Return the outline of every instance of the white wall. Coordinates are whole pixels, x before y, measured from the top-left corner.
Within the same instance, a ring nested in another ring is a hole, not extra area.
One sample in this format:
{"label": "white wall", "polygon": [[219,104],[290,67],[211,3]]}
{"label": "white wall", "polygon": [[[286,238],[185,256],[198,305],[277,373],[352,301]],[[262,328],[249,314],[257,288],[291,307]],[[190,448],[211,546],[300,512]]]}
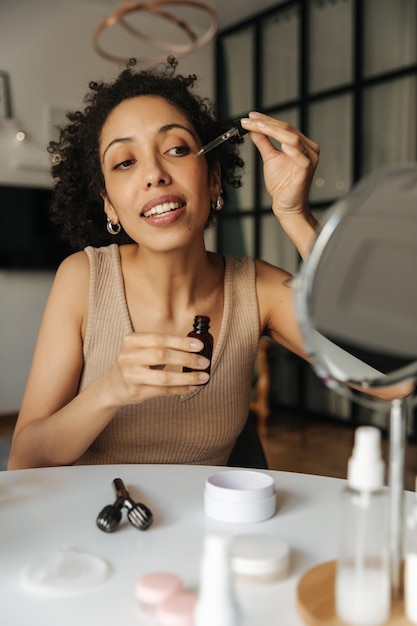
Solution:
{"label": "white wall", "polygon": [[[0,0],[0,70],[9,72],[14,122],[27,132],[28,140],[19,145],[15,142],[10,124],[0,124],[0,182],[11,182],[20,184],[45,185],[49,184],[48,168],[49,164],[45,147],[51,136],[51,117],[57,114],[63,120],[63,111],[80,107],[89,81],[114,77],[123,66],[103,59],[96,54],[92,46],[92,36],[96,28],[111,12],[108,1],[103,4],[81,0]],[[184,72],[197,72],[201,78],[199,88],[204,94],[211,95],[213,91],[213,46],[210,44],[181,59],[179,68]],[[112,45],[123,32],[118,26],[119,30],[109,30]]]}
{"label": "white wall", "polygon": [[52,275],[47,273],[0,272],[0,293],[2,293],[0,343],[0,413],[14,413],[19,407],[25,382],[29,371],[31,358],[33,351],[44,305],[52,282]]}
{"label": "white wall", "polygon": [[[96,28],[111,12],[112,4],[77,0],[0,0],[0,69],[9,73],[14,119],[9,123],[0,123],[0,184],[50,186],[46,145],[51,136],[50,118],[52,114],[79,107],[90,80],[106,79],[115,76],[120,68],[114,63],[103,60],[92,50],[91,37]],[[0,275],[0,415],[18,410],[29,369],[42,311],[53,277],[50,273],[19,273],[2,271]],[[213,93],[213,45],[209,44],[180,60],[180,72],[185,73],[196,72],[200,78],[197,90],[210,97]],[[13,130],[15,124],[26,131],[29,140],[20,145],[15,142]]]}

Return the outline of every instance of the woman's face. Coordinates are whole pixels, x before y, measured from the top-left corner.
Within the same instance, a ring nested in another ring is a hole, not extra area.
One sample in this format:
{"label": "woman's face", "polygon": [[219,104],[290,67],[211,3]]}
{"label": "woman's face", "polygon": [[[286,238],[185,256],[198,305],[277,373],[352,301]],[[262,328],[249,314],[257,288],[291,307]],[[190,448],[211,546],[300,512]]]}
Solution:
{"label": "woman's face", "polygon": [[209,172],[205,158],[194,156],[201,146],[200,140],[186,116],[162,97],[154,96],[139,96],[124,101],[111,112],[102,129],[99,148],[101,165],[105,182],[106,190],[103,196],[107,216],[114,222],[120,222],[129,236],[142,245],[160,249],[165,249],[184,245],[198,233],[202,234],[209,214],[211,201],[215,200],[220,190],[220,172]]}

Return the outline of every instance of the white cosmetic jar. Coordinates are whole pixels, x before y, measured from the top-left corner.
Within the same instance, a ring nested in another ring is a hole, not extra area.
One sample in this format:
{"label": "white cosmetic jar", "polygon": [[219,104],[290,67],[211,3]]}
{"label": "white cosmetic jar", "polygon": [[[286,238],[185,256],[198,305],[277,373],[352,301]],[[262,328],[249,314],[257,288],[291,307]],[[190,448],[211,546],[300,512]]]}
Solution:
{"label": "white cosmetic jar", "polygon": [[217,520],[235,523],[253,523],[263,521],[273,516],[276,511],[276,500],[275,485],[272,477],[262,472],[247,470],[230,470],[219,472],[211,476],[206,480],[204,496],[204,507],[206,515]]}

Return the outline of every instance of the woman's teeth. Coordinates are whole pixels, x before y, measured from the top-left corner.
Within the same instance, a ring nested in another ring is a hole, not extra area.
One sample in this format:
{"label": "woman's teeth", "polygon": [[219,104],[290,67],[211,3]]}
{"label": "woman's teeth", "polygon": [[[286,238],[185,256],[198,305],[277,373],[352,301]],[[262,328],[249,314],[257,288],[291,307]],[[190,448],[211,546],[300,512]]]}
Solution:
{"label": "woman's teeth", "polygon": [[172,202],[166,202],[159,205],[154,206],[143,214],[144,217],[149,217],[153,215],[161,214],[169,212],[176,209],[180,208],[180,203]]}

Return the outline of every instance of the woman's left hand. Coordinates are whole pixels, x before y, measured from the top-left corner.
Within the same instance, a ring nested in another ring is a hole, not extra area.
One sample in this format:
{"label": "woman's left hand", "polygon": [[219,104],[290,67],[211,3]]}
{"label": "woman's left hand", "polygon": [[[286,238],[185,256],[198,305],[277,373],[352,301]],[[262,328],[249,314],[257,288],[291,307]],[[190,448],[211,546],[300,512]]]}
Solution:
{"label": "woman's left hand", "polygon": [[[319,146],[289,124],[257,112],[251,112],[248,117],[241,120],[242,127],[249,131],[250,137],[258,149],[263,160],[265,185],[268,192],[272,198],[272,210],[278,219],[308,211],[308,197],[310,187],[319,158]],[[281,150],[274,146],[271,139],[275,140],[281,144]]]}

